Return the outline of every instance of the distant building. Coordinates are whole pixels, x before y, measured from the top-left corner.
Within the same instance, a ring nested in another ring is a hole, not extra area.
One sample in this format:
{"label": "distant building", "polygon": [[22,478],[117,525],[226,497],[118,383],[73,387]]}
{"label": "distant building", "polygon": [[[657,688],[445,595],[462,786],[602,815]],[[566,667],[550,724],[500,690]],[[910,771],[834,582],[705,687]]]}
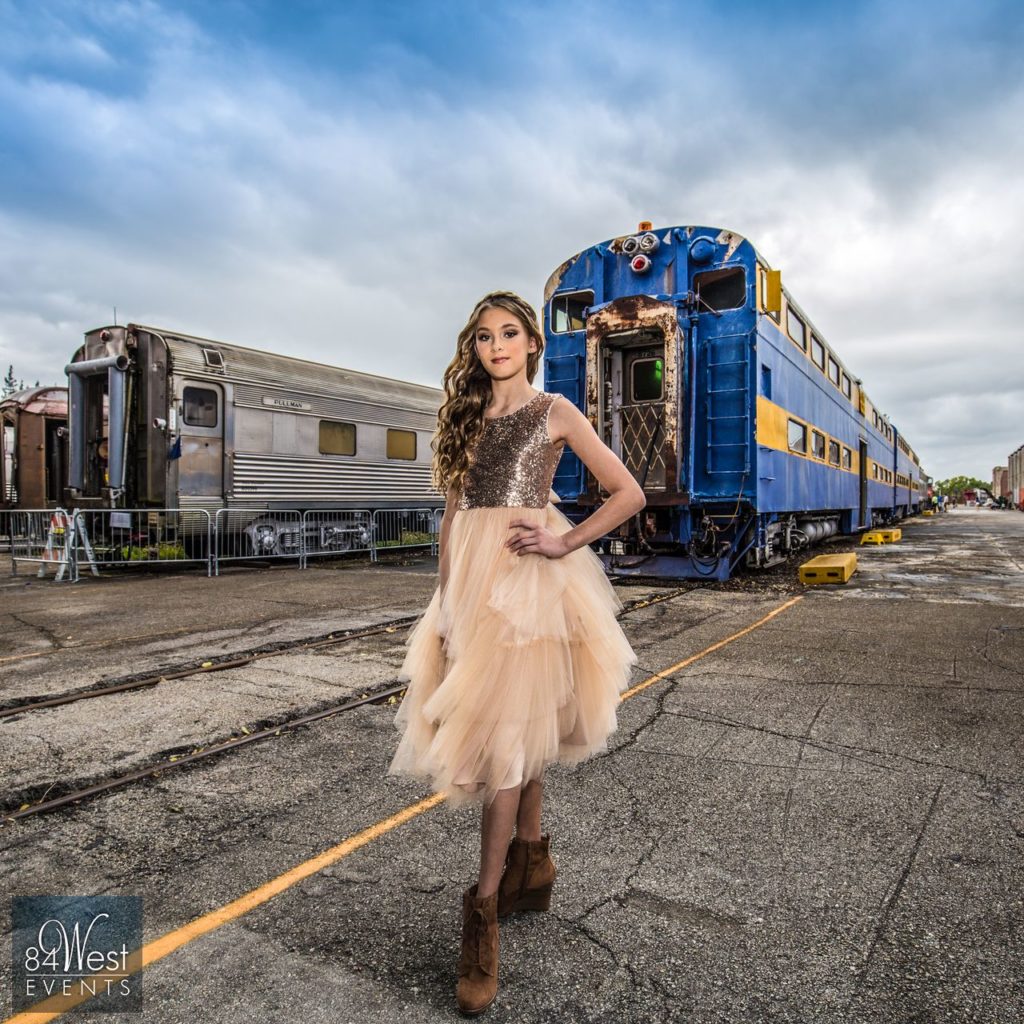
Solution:
{"label": "distant building", "polygon": [[993,484],[991,490],[992,497],[997,500],[1004,497],[1010,498],[1009,477],[1009,472],[1008,467],[994,467],[992,473]]}
{"label": "distant building", "polygon": [[1019,506],[1024,505],[1024,444],[1009,456],[1008,465],[1008,489],[1011,502]]}

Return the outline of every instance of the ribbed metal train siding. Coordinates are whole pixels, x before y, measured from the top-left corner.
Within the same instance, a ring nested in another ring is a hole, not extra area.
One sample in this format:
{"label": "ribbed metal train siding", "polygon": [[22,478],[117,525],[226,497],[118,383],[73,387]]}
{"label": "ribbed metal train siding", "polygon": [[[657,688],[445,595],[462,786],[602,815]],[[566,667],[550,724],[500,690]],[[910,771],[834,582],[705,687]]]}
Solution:
{"label": "ribbed metal train siding", "polygon": [[396,463],[342,462],[326,463],[321,459],[240,453],[234,455],[234,492],[229,503],[244,507],[248,500],[283,502],[290,501],[357,501],[372,504],[384,500],[422,501],[436,496],[430,485],[430,466],[418,464],[401,465]]}

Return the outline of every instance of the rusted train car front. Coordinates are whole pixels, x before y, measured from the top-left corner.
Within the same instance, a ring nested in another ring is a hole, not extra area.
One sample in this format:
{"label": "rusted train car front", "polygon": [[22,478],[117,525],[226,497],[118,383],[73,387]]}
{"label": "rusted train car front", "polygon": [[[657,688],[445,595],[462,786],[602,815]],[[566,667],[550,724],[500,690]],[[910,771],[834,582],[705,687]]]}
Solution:
{"label": "rusted train car front", "polygon": [[40,387],[16,392],[0,401],[0,510],[54,508],[61,503],[67,475],[67,389],[62,387]]}
{"label": "rusted train car front", "polygon": [[166,347],[156,335],[134,332],[128,327],[111,326],[91,331],[65,370],[69,380],[69,467],[67,502],[72,508],[164,507],[166,497],[167,437],[175,425],[168,422]]}

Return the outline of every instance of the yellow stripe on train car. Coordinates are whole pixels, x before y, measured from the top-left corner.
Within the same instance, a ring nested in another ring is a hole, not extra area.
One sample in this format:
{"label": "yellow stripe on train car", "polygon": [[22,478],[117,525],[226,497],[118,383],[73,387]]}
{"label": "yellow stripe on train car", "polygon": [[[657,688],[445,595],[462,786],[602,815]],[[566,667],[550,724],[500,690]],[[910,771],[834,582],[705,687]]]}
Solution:
{"label": "yellow stripe on train car", "polygon": [[[821,429],[811,422],[794,414],[763,396],[757,395],[756,441],[760,445],[823,465],[827,465],[832,469],[859,474],[859,451],[845,444],[838,438]],[[791,419],[805,426],[809,430],[817,430],[826,437],[826,446],[829,441],[835,441],[850,452],[851,464],[849,468],[815,459],[809,452],[792,451],[789,446],[788,425]]]}

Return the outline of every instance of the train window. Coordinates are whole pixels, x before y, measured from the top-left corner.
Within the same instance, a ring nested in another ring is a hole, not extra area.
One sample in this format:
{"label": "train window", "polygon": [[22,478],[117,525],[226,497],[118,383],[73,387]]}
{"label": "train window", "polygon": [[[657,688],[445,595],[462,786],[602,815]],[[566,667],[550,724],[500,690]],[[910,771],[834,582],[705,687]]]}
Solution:
{"label": "train window", "polygon": [[202,349],[205,365],[211,368],[224,369],[225,367],[222,353],[218,350],[208,349]]}
{"label": "train window", "polygon": [[771,369],[769,366],[762,364],[761,369],[762,393],[765,398],[771,399],[772,395],[772,382]]}
{"label": "train window", "polygon": [[851,381],[847,374],[843,372],[842,377],[842,390],[844,394],[848,399],[852,399],[852,388]]}
{"label": "train window", "polygon": [[387,433],[387,449],[386,454],[388,458],[414,460],[416,456],[416,433],[412,431],[388,428]]}
{"label": "train window", "polygon": [[812,455],[818,459],[824,460],[825,456],[825,436],[819,432],[815,430],[812,433]]}
{"label": "train window", "polygon": [[825,368],[825,352],[823,344],[817,337],[812,334],[811,341],[811,359],[823,372]]}
{"label": "train window", "polygon": [[787,306],[787,327],[790,338],[805,352],[807,348],[806,329],[804,322],[791,308]]}
{"label": "train window", "polygon": [[631,365],[631,396],[633,402],[654,401],[662,399],[663,395],[663,387],[664,367],[663,360],[659,358],[635,359]]}
{"label": "train window", "polygon": [[742,307],[746,301],[746,291],[745,274],[742,267],[735,267],[703,272],[694,275],[693,285],[699,299],[698,312],[719,311]]}
{"label": "train window", "polygon": [[188,425],[203,427],[217,427],[217,393],[210,389],[194,387],[185,387],[183,391],[183,422]]}
{"label": "train window", "polygon": [[830,354],[828,357],[828,376],[831,382],[838,387],[840,383],[840,371],[839,366],[835,359]]}
{"label": "train window", "polygon": [[550,324],[552,333],[566,333],[585,329],[584,312],[587,307],[594,304],[594,293],[590,290],[556,295],[552,298],[550,309]]}
{"label": "train window", "polygon": [[807,449],[807,430],[806,426],[791,419],[788,422],[788,440],[789,450],[793,452],[806,453]]}
{"label": "train window", "polygon": [[842,450],[842,468],[848,470],[852,470],[852,451],[844,446]]}
{"label": "train window", "polygon": [[319,424],[319,450],[321,454],[352,455],[356,454],[356,424],[321,420]]}
{"label": "train window", "polygon": [[840,466],[840,445],[836,442],[830,440],[828,446],[828,459],[829,463],[835,466]]}

